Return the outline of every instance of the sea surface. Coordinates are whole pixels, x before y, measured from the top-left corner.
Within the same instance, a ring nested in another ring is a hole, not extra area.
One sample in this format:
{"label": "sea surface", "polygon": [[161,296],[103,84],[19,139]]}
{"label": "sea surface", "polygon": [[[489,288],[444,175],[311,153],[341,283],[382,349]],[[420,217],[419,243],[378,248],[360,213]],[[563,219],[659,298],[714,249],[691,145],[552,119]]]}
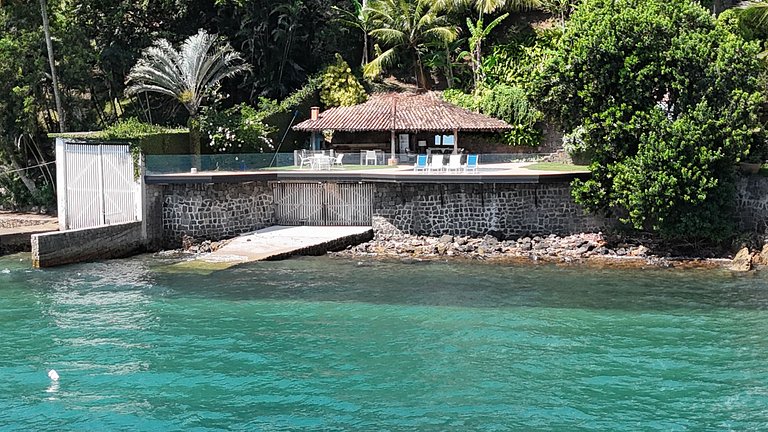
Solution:
{"label": "sea surface", "polygon": [[[410,263],[343,260],[325,256],[259,263],[209,274],[176,267],[177,258],[150,256],[42,270],[30,270],[28,255],[0,256],[0,431],[117,430],[200,431],[216,430],[281,431],[331,430],[370,431],[628,431],[768,430],[768,273],[735,274],[722,270],[604,270],[582,267],[488,265],[475,263]],[[46,376],[51,368],[59,372],[58,382]]]}

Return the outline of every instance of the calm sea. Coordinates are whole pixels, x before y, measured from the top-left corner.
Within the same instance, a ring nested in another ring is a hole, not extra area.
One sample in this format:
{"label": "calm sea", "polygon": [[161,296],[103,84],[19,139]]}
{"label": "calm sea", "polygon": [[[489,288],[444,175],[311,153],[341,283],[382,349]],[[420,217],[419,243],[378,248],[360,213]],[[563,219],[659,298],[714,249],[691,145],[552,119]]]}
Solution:
{"label": "calm sea", "polygon": [[[175,270],[174,259],[149,256],[46,270],[30,270],[27,256],[0,257],[0,430],[154,430],[171,431],[244,430],[481,431],[768,430],[768,279],[765,273],[738,274],[717,270],[658,270],[630,271],[548,266],[508,266],[462,263],[414,263],[359,262],[323,257],[264,263],[208,274]],[[50,368],[59,372],[58,383],[47,378]]]}

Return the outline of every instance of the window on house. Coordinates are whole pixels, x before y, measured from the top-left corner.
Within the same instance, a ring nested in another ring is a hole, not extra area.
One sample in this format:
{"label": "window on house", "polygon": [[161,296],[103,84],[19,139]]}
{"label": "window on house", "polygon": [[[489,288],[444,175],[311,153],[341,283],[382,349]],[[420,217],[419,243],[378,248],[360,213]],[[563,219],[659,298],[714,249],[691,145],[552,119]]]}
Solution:
{"label": "window on house", "polygon": [[454,136],[452,135],[435,135],[434,140],[435,146],[453,146],[454,144]]}

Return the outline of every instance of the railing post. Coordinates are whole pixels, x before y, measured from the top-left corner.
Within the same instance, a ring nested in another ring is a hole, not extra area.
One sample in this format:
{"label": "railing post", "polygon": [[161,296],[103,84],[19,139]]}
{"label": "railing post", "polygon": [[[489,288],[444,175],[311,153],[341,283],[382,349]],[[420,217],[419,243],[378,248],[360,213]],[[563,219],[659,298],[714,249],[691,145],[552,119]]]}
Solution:
{"label": "railing post", "polygon": [[99,221],[100,225],[106,225],[105,195],[104,177],[103,162],[103,156],[102,151],[103,145],[97,145],[98,151],[97,155],[98,159],[97,161],[98,163],[98,188],[99,210],[100,214],[99,217]]}
{"label": "railing post", "polygon": [[69,228],[68,221],[69,209],[68,211],[67,191],[68,187],[67,176],[66,147],[66,142],[61,138],[56,138],[56,169],[57,197],[58,217],[59,229],[63,231]]}

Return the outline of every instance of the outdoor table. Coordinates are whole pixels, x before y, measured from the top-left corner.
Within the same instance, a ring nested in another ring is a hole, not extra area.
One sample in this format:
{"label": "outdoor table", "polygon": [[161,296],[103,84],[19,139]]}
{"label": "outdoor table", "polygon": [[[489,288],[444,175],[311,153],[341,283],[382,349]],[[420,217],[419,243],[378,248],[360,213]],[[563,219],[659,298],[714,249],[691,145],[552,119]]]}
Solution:
{"label": "outdoor table", "polygon": [[310,157],[310,163],[311,169],[316,170],[331,170],[333,162],[333,158],[330,156],[321,154],[317,154]]}

